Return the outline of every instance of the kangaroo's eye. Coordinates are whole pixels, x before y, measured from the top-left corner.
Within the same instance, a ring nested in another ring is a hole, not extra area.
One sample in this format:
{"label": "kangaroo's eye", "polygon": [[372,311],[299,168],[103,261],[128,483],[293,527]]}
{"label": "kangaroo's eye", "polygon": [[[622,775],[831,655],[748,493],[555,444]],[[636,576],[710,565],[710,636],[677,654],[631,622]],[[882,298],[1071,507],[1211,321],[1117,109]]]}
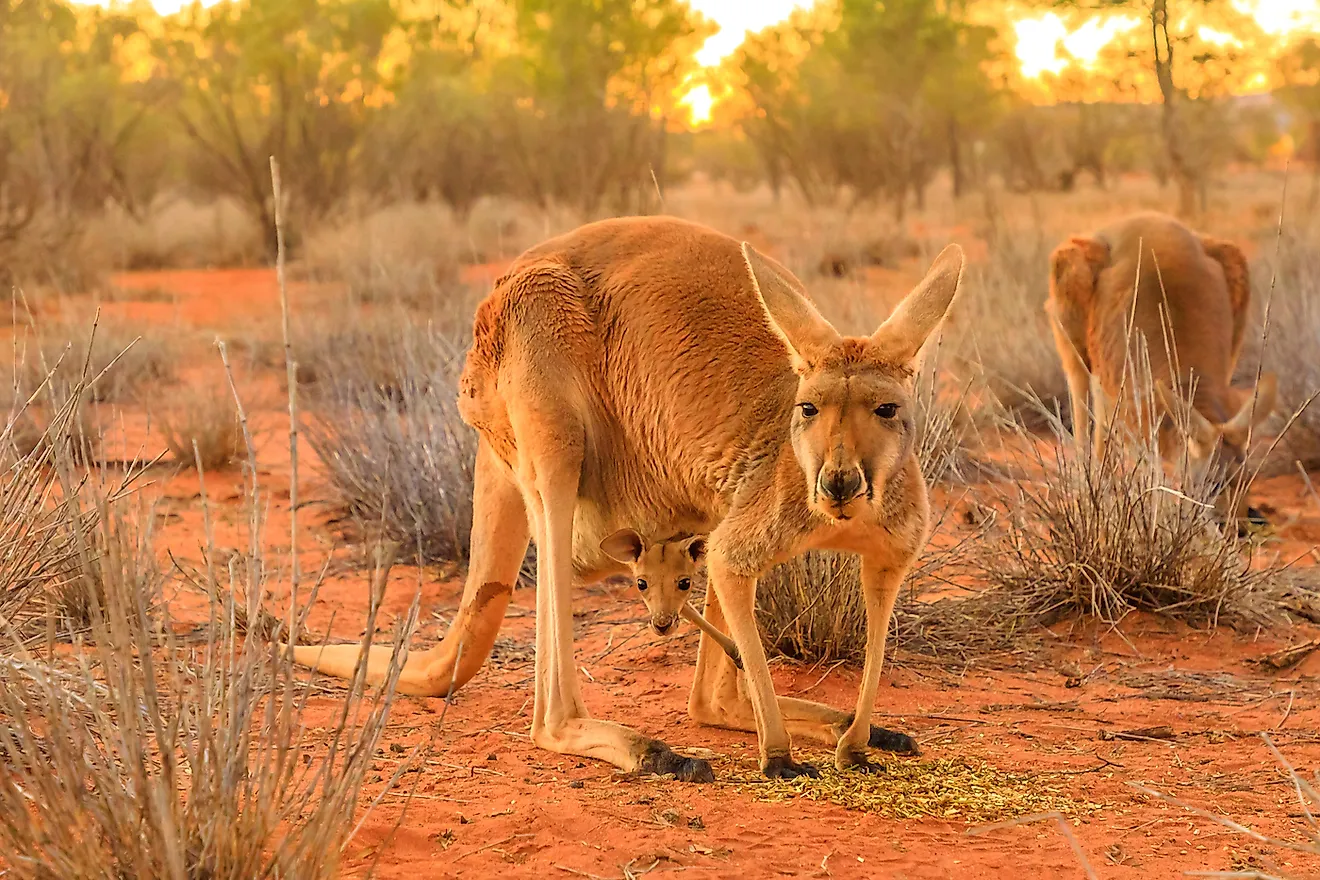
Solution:
{"label": "kangaroo's eye", "polygon": [[803,417],[809,419],[818,414],[818,408],[813,404],[808,402],[798,403],[798,408],[799,408]]}
{"label": "kangaroo's eye", "polygon": [[896,416],[898,409],[898,404],[892,403],[887,403],[879,406],[874,411],[877,416],[883,419],[892,419]]}
{"label": "kangaroo's eye", "polygon": [[682,578],[677,581],[677,586],[680,591],[686,591],[690,590],[692,584],[690,578]]}
{"label": "kangaroo's eye", "polygon": [[637,587],[639,591],[646,591],[648,588],[648,582],[644,579],[637,579]]}

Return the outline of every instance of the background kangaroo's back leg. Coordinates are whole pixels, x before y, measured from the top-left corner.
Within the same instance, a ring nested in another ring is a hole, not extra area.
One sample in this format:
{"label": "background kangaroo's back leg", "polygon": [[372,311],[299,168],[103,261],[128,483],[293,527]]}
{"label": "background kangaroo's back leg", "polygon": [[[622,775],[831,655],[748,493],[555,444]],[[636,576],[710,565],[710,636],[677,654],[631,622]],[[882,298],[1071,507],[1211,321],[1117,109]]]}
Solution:
{"label": "background kangaroo's back leg", "polygon": [[1090,366],[1087,339],[1089,316],[1094,305],[1097,277],[1109,258],[1108,246],[1096,240],[1074,237],[1054,250],[1050,258],[1049,292],[1046,306],[1057,351],[1068,383],[1074,443],[1079,450],[1085,449],[1090,442],[1091,433]]}
{"label": "background kangaroo's back leg", "polygon": [[[479,442],[475,465],[472,528],[470,542],[470,563],[460,607],[442,642],[428,650],[409,652],[397,686],[401,693],[439,697],[466,684],[485,663],[498,633],[529,541],[529,526],[523,499],[515,480],[484,441]],[[340,677],[351,677],[361,652],[357,643],[320,646],[297,646],[290,649],[295,662]],[[393,652],[387,646],[374,646],[368,655],[367,682],[375,684],[385,679]]]}

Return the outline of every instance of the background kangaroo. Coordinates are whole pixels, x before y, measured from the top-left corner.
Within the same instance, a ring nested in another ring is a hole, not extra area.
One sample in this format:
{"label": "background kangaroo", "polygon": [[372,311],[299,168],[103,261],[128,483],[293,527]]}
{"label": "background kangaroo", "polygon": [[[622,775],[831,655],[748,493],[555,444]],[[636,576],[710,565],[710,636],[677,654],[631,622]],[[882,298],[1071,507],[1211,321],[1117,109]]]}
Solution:
{"label": "background kangaroo", "polygon": [[[1098,457],[1102,453],[1110,422],[1118,410],[1133,418],[1133,407],[1118,398],[1135,339],[1145,337],[1151,374],[1162,408],[1181,416],[1162,420],[1161,452],[1171,456],[1175,431],[1185,430],[1190,460],[1196,468],[1218,467],[1224,476],[1241,472],[1250,428],[1264,420],[1273,410],[1276,382],[1273,374],[1263,374],[1255,394],[1229,386],[1242,346],[1251,298],[1246,257],[1233,243],[1198,235],[1173,218],[1153,211],[1132,215],[1087,237],[1073,237],[1051,255],[1049,300],[1047,306],[1069,388],[1075,441],[1085,447],[1093,424],[1092,446]],[[1245,493],[1236,493],[1240,501],[1239,516],[1245,515]],[[1127,398],[1134,394],[1128,379]]]}
{"label": "background kangaroo", "polygon": [[[951,245],[937,258],[928,275],[871,337],[843,338],[816,311],[797,280],[781,265],[715,230],[672,218],[625,218],[589,224],[523,253],[477,310],[473,341],[460,383],[460,412],[478,432],[471,562],[461,610],[440,646],[409,655],[399,685],[404,692],[441,695],[466,682],[489,654],[531,534],[538,546],[534,741],[543,748],[693,780],[714,778],[708,762],[680,757],[661,742],[586,714],[573,661],[571,584],[624,569],[600,549],[601,540],[625,525],[649,533],[678,529],[708,534],[706,618],[734,638],[746,670],[746,693],[734,663],[703,635],[688,712],[698,722],[757,731],[763,772],[774,778],[818,772],[791,759],[790,731],[836,743],[837,766],[867,768],[867,745],[915,751],[911,738],[870,727],[889,621],[899,586],[927,535],[929,507],[914,449],[913,362],[926,338],[940,324],[957,291],[964,260],[960,249]],[[853,714],[808,701],[776,697],[753,612],[758,575],[811,547],[860,553],[868,623],[864,670]],[[359,655],[355,645],[294,649],[296,660],[335,675],[350,675]],[[367,674],[379,678],[388,663],[388,649],[373,649]]]}

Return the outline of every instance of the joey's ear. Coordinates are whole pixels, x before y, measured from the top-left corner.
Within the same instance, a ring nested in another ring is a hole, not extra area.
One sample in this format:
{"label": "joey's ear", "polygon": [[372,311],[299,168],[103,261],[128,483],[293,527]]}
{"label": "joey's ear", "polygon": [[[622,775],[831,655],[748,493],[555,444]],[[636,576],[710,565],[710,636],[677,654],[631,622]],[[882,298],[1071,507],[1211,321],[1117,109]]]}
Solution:
{"label": "joey's ear", "polygon": [[871,337],[871,343],[880,349],[882,358],[890,362],[906,364],[914,360],[925,341],[943,320],[958,290],[965,262],[964,251],[955,243],[945,248],[936,259],[925,277],[897,307],[891,315]]}
{"label": "joey's ear", "polygon": [[683,550],[695,564],[699,564],[704,560],[706,549],[706,540],[705,536],[698,535],[688,539],[684,544]]}
{"label": "joey's ear", "polygon": [[1169,414],[1176,429],[1188,439],[1193,440],[1208,449],[1214,444],[1220,430],[1169,386],[1166,380],[1160,378],[1155,384],[1156,391],[1164,408]]}
{"label": "joey's ear", "polygon": [[807,368],[816,354],[838,343],[841,339],[840,335],[819,313],[808,299],[799,284],[783,269],[758,252],[750,244],[743,242],[742,253],[751,281],[771,327],[787,346],[794,369],[800,373]]}
{"label": "joey's ear", "polygon": [[1227,440],[1240,446],[1245,444],[1251,428],[1260,424],[1273,413],[1277,396],[1277,375],[1271,372],[1266,372],[1261,375],[1254,394],[1249,392],[1243,395],[1243,402],[1237,412],[1223,427],[1223,432]]}
{"label": "joey's ear", "polygon": [[632,529],[624,528],[610,535],[601,542],[600,547],[608,556],[618,562],[631,565],[636,563],[641,557],[645,548],[645,543],[639,534]]}

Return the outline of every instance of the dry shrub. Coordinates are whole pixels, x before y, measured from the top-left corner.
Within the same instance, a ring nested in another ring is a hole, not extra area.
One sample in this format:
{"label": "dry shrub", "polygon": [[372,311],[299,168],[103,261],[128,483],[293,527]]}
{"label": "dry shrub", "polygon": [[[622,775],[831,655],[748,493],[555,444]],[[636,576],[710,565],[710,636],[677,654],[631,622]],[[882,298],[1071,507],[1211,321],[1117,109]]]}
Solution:
{"label": "dry shrub", "polygon": [[95,402],[120,402],[132,400],[142,389],[172,382],[176,379],[176,355],[172,345],[162,335],[142,336],[131,323],[99,317],[94,321],[61,320],[38,324],[35,330],[37,352],[29,351],[24,358],[25,369],[21,370],[20,393],[27,395],[37,388],[50,372],[52,385],[65,387],[82,375],[85,366],[89,380],[84,395],[87,400]]}
{"label": "dry shrub", "polygon": [[576,228],[585,220],[568,206],[539,207],[502,196],[487,196],[478,200],[466,217],[465,228],[457,240],[460,255],[465,261],[473,263],[495,262],[514,258],[536,244]]}
{"label": "dry shrub", "polygon": [[334,360],[327,360],[318,376],[306,436],[326,469],[331,488],[346,512],[362,527],[398,544],[402,554],[430,561],[466,562],[471,524],[473,476],[476,436],[462,421],[457,411],[457,377],[461,364],[461,345],[430,327],[412,328],[403,326],[388,334],[361,334],[349,345],[336,346]]}
{"label": "dry shrub", "polygon": [[448,291],[458,282],[460,249],[464,238],[449,209],[440,204],[407,202],[391,205],[334,227],[324,229],[310,236],[303,247],[307,271],[318,279],[339,281],[345,284],[351,296],[359,302],[386,302],[413,305],[430,305],[448,298]]}
{"label": "dry shrub", "polygon": [[84,247],[103,255],[104,261],[121,270],[149,270],[167,268],[213,268],[256,264],[265,258],[265,243],[259,228],[235,200],[225,197],[200,204],[180,195],[158,198],[141,217],[133,216],[112,205],[101,217],[92,222],[84,236]]}
{"label": "dry shrub", "polygon": [[175,462],[186,467],[200,466],[203,470],[215,470],[230,466],[241,460],[245,452],[243,432],[236,403],[227,384],[218,381],[180,387],[172,394],[159,414],[169,453]]}
{"label": "dry shrub", "polygon": [[1046,402],[1048,410],[1066,411],[1068,405],[1066,380],[1053,343],[1053,336],[1044,308],[1048,295],[1049,255],[1053,246],[1041,230],[1009,231],[1000,229],[991,236],[987,261],[968,264],[953,325],[946,333],[958,374],[981,382],[999,404],[1023,418],[1034,418],[1040,411],[1037,402]]}
{"label": "dry shrub", "polygon": [[[5,456],[6,466],[0,476],[0,632],[23,638],[32,635],[38,623],[64,606],[59,597],[73,590],[79,559],[73,540],[77,533],[75,526],[86,526],[86,515],[62,492],[56,467],[57,459],[67,460],[71,433],[75,428],[78,410],[76,399],[70,399],[52,418],[30,450]],[[17,422],[11,422],[4,439],[12,441],[12,429]]]}
{"label": "dry shrub", "polygon": [[1253,270],[1254,299],[1260,312],[1267,300],[1270,304],[1268,339],[1249,340],[1239,364],[1240,379],[1253,382],[1260,353],[1263,349],[1263,368],[1278,374],[1279,414],[1285,417],[1301,411],[1289,430],[1284,448],[1291,458],[1308,467],[1320,466],[1320,405],[1307,405],[1320,387],[1320,245],[1313,235],[1286,230],[1278,240],[1262,248],[1262,261]]}
{"label": "dry shrub", "polygon": [[1240,541],[1233,526],[1221,527],[1214,514],[1215,484],[1190,472],[1184,459],[1172,463],[1172,475],[1160,458],[1155,432],[1132,432],[1115,423],[1110,445],[1101,459],[1075,453],[1062,422],[1048,415],[1054,443],[1043,443],[1021,430],[1009,441],[1015,464],[1032,478],[996,484],[992,505],[1002,512],[973,556],[973,567],[992,589],[974,601],[1001,605],[1022,621],[1047,624],[1065,616],[1082,615],[1113,624],[1134,609],[1153,612],[1197,624],[1215,625],[1221,620],[1263,622],[1259,599],[1274,570],[1251,566],[1253,543]]}
{"label": "dry shrub", "polygon": [[[179,635],[160,598],[148,516],[132,521],[120,506],[105,504],[87,530],[78,530],[83,569],[97,576],[87,640],[78,639],[82,659],[74,663],[38,658],[6,634],[0,664],[0,850],[13,855],[6,866],[15,878],[246,878],[264,876],[316,878],[335,876],[343,846],[352,836],[361,788],[387,720],[407,627],[396,637],[394,662],[385,685],[369,697],[358,674],[327,730],[310,728],[304,713],[306,695],[293,666],[274,643],[236,630],[234,601],[213,575],[203,581],[212,605],[199,642]],[[375,593],[366,631],[372,633],[381,595]],[[249,593],[248,611],[257,606],[258,588]],[[255,510],[261,502],[254,494],[248,499]]]}

